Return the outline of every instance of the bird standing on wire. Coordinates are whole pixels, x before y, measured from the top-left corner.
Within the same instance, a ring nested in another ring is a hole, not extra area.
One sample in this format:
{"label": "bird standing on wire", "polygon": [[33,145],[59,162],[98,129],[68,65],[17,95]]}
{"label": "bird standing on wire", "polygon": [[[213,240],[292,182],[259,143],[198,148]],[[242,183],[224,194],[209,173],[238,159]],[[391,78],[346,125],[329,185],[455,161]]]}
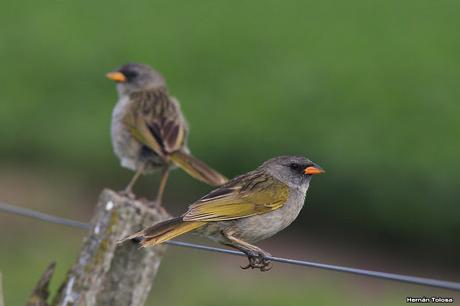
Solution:
{"label": "bird standing on wire", "polygon": [[123,192],[131,196],[133,186],[141,174],[150,173],[158,169],[162,168],[162,175],[155,203],[160,206],[170,169],[172,164],[181,168],[194,178],[213,186],[220,186],[228,180],[219,173],[191,155],[187,145],[188,127],[176,98],[169,95],[164,78],[160,73],[143,64],[127,64],[116,70],[105,75],[110,79],[116,82],[119,99],[113,111],[111,131],[113,148],[115,153],[119,158],[122,166],[136,172]]}
{"label": "bird standing on wire", "polygon": [[214,190],[191,205],[186,213],[176,218],[162,222],[145,229],[120,241],[131,240],[138,243],[143,247],[154,246],[178,236],[191,231],[228,246],[238,249],[248,256],[249,264],[243,268],[257,268],[264,272],[270,269],[270,262],[266,257],[271,254],[251,244],[270,237],[282,230],[295,220],[303,206],[312,175],[324,173],[323,169],[304,157],[290,156],[282,156],[270,159],[255,170],[234,178],[219,188]]}
{"label": "bird standing on wire", "polygon": [[[348,273],[389,280],[390,280],[421,285],[460,291],[460,283],[414,276],[375,271],[332,265],[316,262],[311,262],[292,259],[275,257],[273,260],[282,263],[286,263],[306,267],[312,267],[329,270]],[[48,222],[87,230],[91,227],[89,224],[42,213],[25,208],[22,208],[0,202],[0,211],[37,219]],[[195,244],[176,241],[169,241],[169,244],[179,246],[221,253],[232,254],[236,254],[233,251]]]}

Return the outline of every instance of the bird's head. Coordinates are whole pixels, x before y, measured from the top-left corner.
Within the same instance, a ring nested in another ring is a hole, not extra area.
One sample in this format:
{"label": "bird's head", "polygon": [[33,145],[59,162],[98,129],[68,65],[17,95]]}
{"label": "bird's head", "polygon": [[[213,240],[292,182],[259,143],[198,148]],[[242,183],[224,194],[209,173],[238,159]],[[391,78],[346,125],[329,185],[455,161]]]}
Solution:
{"label": "bird's head", "polygon": [[276,178],[289,186],[303,189],[308,187],[308,185],[312,176],[317,174],[321,174],[325,172],[321,167],[305,157],[299,156],[279,156],[266,161],[261,167]]}
{"label": "bird's head", "polygon": [[163,76],[158,72],[153,69],[147,65],[143,64],[130,63],[125,65],[114,71],[107,73],[106,77],[116,82],[117,82],[117,89],[120,94],[129,94],[134,92],[163,87],[166,85]]}

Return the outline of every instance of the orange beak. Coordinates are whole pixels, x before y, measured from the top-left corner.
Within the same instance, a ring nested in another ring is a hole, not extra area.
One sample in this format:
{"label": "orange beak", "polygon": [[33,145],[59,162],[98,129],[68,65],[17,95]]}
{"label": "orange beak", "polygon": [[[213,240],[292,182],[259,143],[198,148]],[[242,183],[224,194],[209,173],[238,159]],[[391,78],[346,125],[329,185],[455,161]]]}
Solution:
{"label": "orange beak", "polygon": [[118,82],[126,82],[127,80],[126,76],[123,73],[119,72],[110,72],[106,74],[106,77],[111,80]]}
{"label": "orange beak", "polygon": [[304,173],[308,175],[313,175],[325,173],[325,172],[321,167],[317,166],[310,166],[304,169]]}

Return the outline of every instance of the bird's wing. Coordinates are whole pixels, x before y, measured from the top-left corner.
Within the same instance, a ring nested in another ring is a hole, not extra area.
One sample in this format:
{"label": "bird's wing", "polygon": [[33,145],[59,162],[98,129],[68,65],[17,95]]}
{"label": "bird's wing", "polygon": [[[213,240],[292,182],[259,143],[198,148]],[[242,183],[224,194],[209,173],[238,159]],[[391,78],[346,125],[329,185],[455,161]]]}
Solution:
{"label": "bird's wing", "polygon": [[181,149],[185,143],[187,132],[187,127],[182,117],[176,101],[171,101],[166,93],[139,93],[129,97],[134,100],[132,104],[133,110],[124,118],[124,122],[129,128],[133,137],[151,149],[160,156],[163,156]]}
{"label": "bird's wing", "polygon": [[189,211],[183,215],[183,221],[220,221],[236,219],[269,212],[280,208],[287,202],[288,198],[289,189],[287,185],[267,174],[263,171],[259,170],[237,177],[221,187],[213,191],[190,206]]}

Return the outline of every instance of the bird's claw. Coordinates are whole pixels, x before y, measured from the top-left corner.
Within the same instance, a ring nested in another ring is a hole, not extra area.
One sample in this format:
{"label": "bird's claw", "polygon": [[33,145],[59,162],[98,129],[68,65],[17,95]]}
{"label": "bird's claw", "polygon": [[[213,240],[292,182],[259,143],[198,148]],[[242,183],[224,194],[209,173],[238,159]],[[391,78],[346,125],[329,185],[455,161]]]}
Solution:
{"label": "bird's claw", "polygon": [[257,268],[255,269],[260,269],[260,271],[264,272],[268,271],[272,269],[271,261],[267,259],[264,254],[259,254],[257,255],[252,255],[248,256],[249,263],[245,266],[241,266],[242,269],[246,269],[250,268],[252,269]]}
{"label": "bird's claw", "polygon": [[150,204],[149,204],[151,208],[155,208],[158,209],[162,208],[162,201],[158,199],[154,199],[156,200],[150,202]]}

